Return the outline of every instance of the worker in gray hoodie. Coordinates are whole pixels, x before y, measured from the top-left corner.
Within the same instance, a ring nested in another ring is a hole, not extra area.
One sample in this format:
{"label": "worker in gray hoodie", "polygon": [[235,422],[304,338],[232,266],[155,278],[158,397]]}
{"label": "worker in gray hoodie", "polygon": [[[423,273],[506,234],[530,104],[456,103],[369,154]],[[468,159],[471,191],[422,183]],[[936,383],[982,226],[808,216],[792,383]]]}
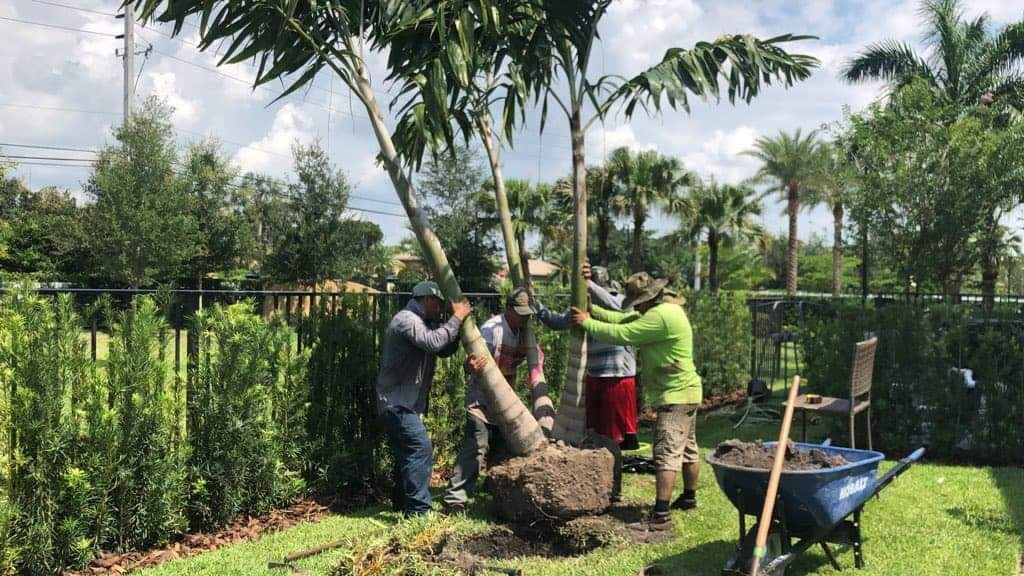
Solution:
{"label": "worker in gray hoodie", "polygon": [[405,308],[394,316],[387,329],[376,386],[379,413],[382,417],[394,458],[395,504],[407,516],[423,514],[431,509],[429,486],[433,465],[432,445],[423,420],[434,376],[436,358],[451,356],[458,350],[460,329],[463,321],[472,312],[468,301],[452,302],[452,317],[443,324],[439,322],[446,301],[437,283],[427,281],[417,284],[413,290],[413,297]]}

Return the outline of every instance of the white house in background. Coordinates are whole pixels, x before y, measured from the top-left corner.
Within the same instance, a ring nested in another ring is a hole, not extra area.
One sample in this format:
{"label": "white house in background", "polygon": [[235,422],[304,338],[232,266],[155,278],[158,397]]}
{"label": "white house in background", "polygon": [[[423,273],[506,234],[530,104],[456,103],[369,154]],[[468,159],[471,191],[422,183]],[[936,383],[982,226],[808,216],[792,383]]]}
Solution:
{"label": "white house in background", "polygon": [[[539,283],[552,281],[560,271],[560,267],[556,264],[544,260],[536,259],[530,259],[528,265],[529,274],[532,281]],[[496,278],[499,282],[508,278],[509,272],[506,264],[496,275]]]}

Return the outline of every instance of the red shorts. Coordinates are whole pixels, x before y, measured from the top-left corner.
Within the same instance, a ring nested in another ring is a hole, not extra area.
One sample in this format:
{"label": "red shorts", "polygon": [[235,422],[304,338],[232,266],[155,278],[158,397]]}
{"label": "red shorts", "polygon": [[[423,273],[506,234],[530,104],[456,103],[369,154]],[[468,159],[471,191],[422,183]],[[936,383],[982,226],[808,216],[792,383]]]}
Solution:
{"label": "red shorts", "polygon": [[636,392],[636,377],[596,377],[586,376],[586,427],[619,443],[624,440],[626,434],[637,434]]}

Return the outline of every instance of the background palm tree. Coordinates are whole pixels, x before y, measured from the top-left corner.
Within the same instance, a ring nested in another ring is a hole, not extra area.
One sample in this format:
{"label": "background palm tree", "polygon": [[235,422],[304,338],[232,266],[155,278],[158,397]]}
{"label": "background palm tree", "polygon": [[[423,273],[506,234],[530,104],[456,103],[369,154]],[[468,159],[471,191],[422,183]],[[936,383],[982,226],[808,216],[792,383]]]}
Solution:
{"label": "background palm tree", "polygon": [[598,243],[598,263],[606,268],[609,264],[609,238],[614,228],[617,215],[622,212],[623,197],[620,193],[620,188],[606,166],[588,167],[588,192],[591,200],[587,207],[594,226]]}
{"label": "background palm tree", "polygon": [[775,137],[761,137],[756,141],[753,149],[743,153],[761,161],[762,165],[754,178],[754,182],[767,182],[773,185],[767,192],[776,192],[784,195],[789,223],[786,265],[786,289],[788,295],[795,296],[797,289],[798,265],[798,232],[797,217],[801,202],[801,193],[810,193],[809,185],[817,172],[817,164],[820,160],[819,143],[815,130],[804,136],[799,128],[792,134],[782,131]]}
{"label": "background palm tree", "polygon": [[512,225],[520,252],[520,256],[526,275],[526,282],[529,283],[529,255],[526,246],[526,237],[528,233],[540,233],[544,225],[544,209],[550,194],[550,187],[542,185],[535,185],[526,180],[516,179],[508,179],[506,183],[507,198],[512,220]]}
{"label": "background palm tree", "polygon": [[816,173],[813,178],[812,196],[807,203],[808,207],[818,204],[826,205],[833,217],[834,233],[832,255],[832,296],[839,296],[842,290],[842,278],[844,263],[844,219],[846,206],[850,203],[856,181],[856,177],[841,149],[833,143],[825,143],[820,146]]}
{"label": "background palm tree", "polygon": [[719,288],[718,268],[720,248],[724,245],[730,245],[739,240],[759,236],[763,232],[754,218],[762,214],[761,196],[749,185],[721,184],[711,178],[697,184],[681,205],[686,207],[676,211],[681,217],[683,227],[688,228],[693,236],[698,237],[705,234],[708,248],[708,280],[711,293],[716,294]]}
{"label": "background palm tree", "polygon": [[931,51],[928,58],[921,56],[909,44],[888,40],[870,45],[860,54],[849,61],[842,72],[843,78],[850,82],[881,80],[888,82],[894,90],[916,79],[923,79],[948,101],[966,107],[994,101],[1002,102],[1019,112],[1024,109],[1024,77],[1019,66],[1024,62],[1024,20],[1008,25],[997,33],[992,34],[990,17],[985,13],[971,20],[965,17],[964,3],[960,0],[926,0],[921,6],[920,13],[926,24],[925,39]]}
{"label": "background palm tree", "polygon": [[685,169],[678,159],[664,156],[653,150],[634,152],[627,147],[620,147],[613,151],[609,157],[606,166],[609,174],[618,188],[621,201],[617,206],[620,216],[631,216],[633,222],[632,239],[631,271],[636,272],[643,270],[643,241],[644,227],[653,209],[679,194],[682,188],[695,182],[693,174]]}

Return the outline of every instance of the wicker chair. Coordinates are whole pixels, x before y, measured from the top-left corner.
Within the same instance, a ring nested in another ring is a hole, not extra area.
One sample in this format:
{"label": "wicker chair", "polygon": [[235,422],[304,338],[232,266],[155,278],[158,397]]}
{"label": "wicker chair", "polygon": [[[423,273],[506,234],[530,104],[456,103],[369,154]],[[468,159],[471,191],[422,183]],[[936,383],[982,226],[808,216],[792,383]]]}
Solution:
{"label": "wicker chair", "polygon": [[867,441],[869,450],[873,449],[871,426],[871,393],[875,354],[878,341],[876,336],[857,344],[854,358],[849,398],[821,397],[820,402],[809,403],[807,395],[799,395],[794,404],[794,408],[801,411],[803,420],[803,440],[806,441],[807,412],[815,412],[849,417],[850,447],[856,449],[856,416],[862,412],[867,412]]}

